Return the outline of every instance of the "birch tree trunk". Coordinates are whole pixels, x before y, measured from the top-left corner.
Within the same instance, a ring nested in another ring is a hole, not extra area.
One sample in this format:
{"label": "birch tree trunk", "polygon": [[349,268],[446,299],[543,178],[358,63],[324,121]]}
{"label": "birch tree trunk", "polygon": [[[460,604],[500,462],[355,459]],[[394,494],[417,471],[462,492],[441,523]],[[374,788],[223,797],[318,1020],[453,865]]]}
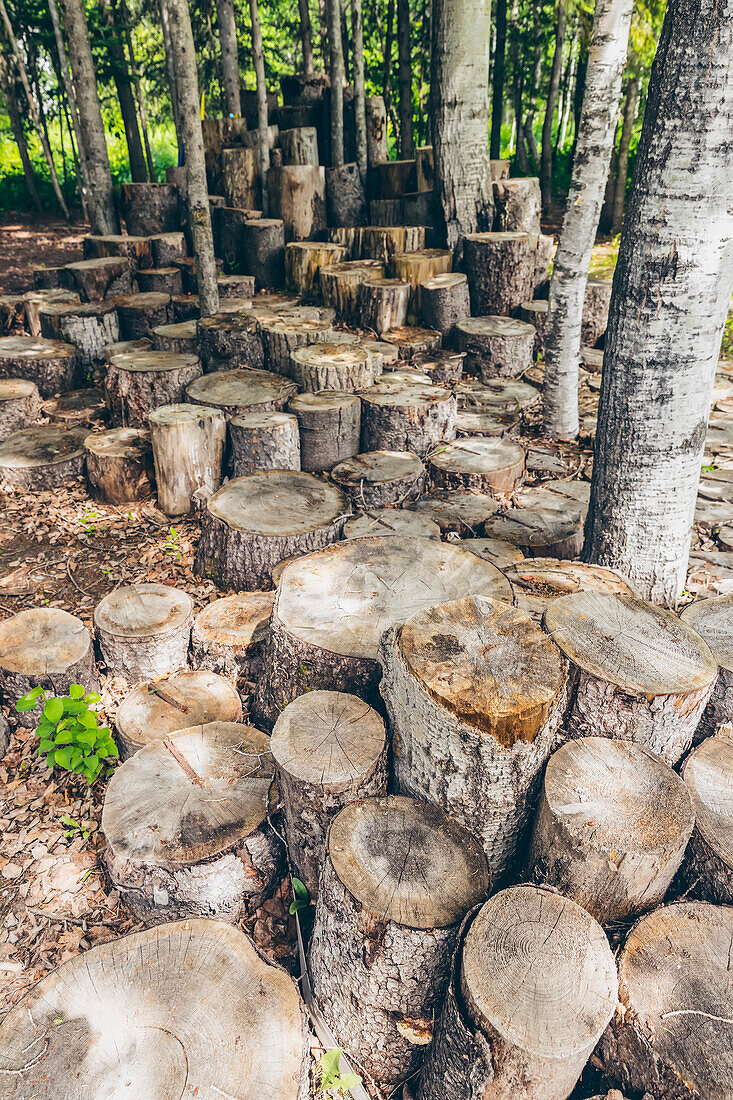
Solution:
{"label": "birch tree trunk", "polygon": [[617,117],[617,108],[626,56],[633,0],[597,0],[590,46],[583,107],[577,139],[573,174],[562,231],[554,263],[546,337],[544,403],[544,433],[554,438],[573,439],[578,435],[578,373],[583,307],[589,267],[600,215]]}
{"label": "birch tree trunk", "polygon": [[114,205],[111,172],[96,82],[95,64],[92,55],[85,14],[81,0],[61,0],[69,57],[75,90],[87,167],[91,232],[95,235],[110,235],[120,233],[119,220]]}
{"label": "birch tree trunk", "polygon": [[618,234],[622,226],[626,192],[630,143],[636,117],[638,103],[639,81],[635,75],[629,81],[625,101],[622,130],[619,148],[617,172],[613,202],[612,230],[614,234]]}
{"label": "birch tree trunk", "polygon": [[313,49],[312,36],[312,28],[309,4],[309,0],[298,0],[300,27],[300,31],[303,59],[303,67],[304,75],[308,78],[313,77],[315,73]]}
{"label": "birch tree trunk", "polygon": [[490,176],[488,130],[488,94],[490,19],[490,0],[435,0],[433,12],[433,33],[431,65],[431,89],[436,185],[446,239],[449,247],[460,253],[462,237],[466,234],[490,229],[493,215],[492,186]]}
{"label": "birch tree trunk", "polygon": [[504,97],[505,63],[507,28],[507,0],[497,0],[495,9],[496,29],[496,40],[493,69],[492,84],[490,153],[491,159],[499,159],[501,155],[501,132]]}
{"label": "birch tree trunk", "polygon": [[29,194],[36,209],[40,212],[42,208],[36,185],[35,174],[30,160],[19,108],[15,92],[14,81],[9,69],[4,52],[0,50],[0,87],[6,104],[12,133],[18,149]]}
{"label": "birch tree trunk", "polygon": [[328,22],[330,59],[330,94],[331,166],[338,167],[344,165],[343,102],[344,65],[340,18],[340,0],[326,0]]}
{"label": "birch tree trunk", "polygon": [[233,0],[216,0],[216,4],[221,52],[221,61],[227,114],[238,118],[241,114],[240,81],[236,25]]}
{"label": "birch tree trunk", "polygon": [[114,13],[110,0],[101,0],[101,14],[107,29],[106,44],[110,67],[118,98],[128,151],[132,182],[148,182],[148,176],[139,127],[131,79],[123,46],[120,29],[116,26]]}
{"label": "birch tree trunk", "polygon": [[363,187],[366,185],[367,165],[366,105],[365,92],[364,51],[362,10],[362,0],[351,0],[353,49],[354,90],[355,131],[356,143],[356,158]]}
{"label": "birch tree trunk", "polygon": [[552,130],[559,92],[562,69],[562,60],[567,18],[566,0],[557,0],[557,17],[554,54],[543,125],[540,176],[543,212],[547,213],[551,206],[551,190],[553,153]]}
{"label": "birch tree trunk", "polygon": [[724,322],[733,290],[733,145],[730,139],[733,110],[733,0],[670,0],[653,66],[633,186],[623,231],[607,333],[585,551],[587,561],[617,568],[647,600],[672,603],[680,596],[685,580],[694,511],[715,372]]}
{"label": "birch tree trunk", "polygon": [[200,101],[194,44],[187,0],[166,0],[169,19],[169,31],[180,117],[181,130],[179,136],[185,149],[186,185],[186,200],[196,262],[200,314],[203,318],[217,312],[219,303],[216,266],[214,254],[202,129],[200,117]]}
{"label": "birch tree trunk", "polygon": [[250,0],[250,13],[252,28],[253,65],[255,70],[257,94],[258,122],[258,136],[257,141],[259,172],[261,180],[261,202],[263,217],[268,217],[269,201],[267,187],[267,176],[270,164],[268,129],[268,117],[267,94],[262,35],[259,15],[258,0]]}
{"label": "birch tree trunk", "polygon": [[399,113],[400,129],[399,152],[402,159],[407,160],[412,159],[415,154],[413,131],[412,72],[410,15],[409,0],[397,0],[398,73]]}

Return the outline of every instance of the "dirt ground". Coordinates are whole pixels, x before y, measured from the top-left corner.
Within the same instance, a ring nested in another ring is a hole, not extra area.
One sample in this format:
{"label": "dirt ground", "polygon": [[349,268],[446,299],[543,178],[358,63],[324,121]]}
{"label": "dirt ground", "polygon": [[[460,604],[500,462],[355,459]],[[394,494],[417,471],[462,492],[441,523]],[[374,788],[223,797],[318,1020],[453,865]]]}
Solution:
{"label": "dirt ground", "polygon": [[30,215],[12,215],[0,215],[0,293],[12,293],[33,287],[32,266],[41,264],[48,267],[60,266],[81,258],[83,237],[90,231],[86,223],[78,221],[69,224],[63,221],[53,221],[37,219]]}

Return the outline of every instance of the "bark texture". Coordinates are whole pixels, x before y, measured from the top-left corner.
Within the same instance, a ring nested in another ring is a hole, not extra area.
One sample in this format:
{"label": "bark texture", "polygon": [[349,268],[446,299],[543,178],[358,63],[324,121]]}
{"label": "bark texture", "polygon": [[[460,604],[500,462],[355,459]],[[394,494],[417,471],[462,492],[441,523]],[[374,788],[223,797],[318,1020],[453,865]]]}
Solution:
{"label": "bark texture", "polygon": [[166,515],[179,516],[190,512],[194,495],[199,490],[209,495],[220,486],[226,439],[226,420],[222,410],[195,404],[183,403],[168,405],[151,410],[148,416],[156,477],[158,506]]}
{"label": "bark texture", "polygon": [[184,592],[156,583],[142,583],[116,589],[101,600],[94,612],[95,631],[103,659],[111,676],[121,676],[132,684],[186,667],[194,607],[191,598]]}
{"label": "bark texture", "polygon": [[241,115],[240,80],[236,25],[234,7],[232,0],[217,0],[216,6],[221,54],[222,72],[224,80],[224,86],[227,113],[235,118]]}

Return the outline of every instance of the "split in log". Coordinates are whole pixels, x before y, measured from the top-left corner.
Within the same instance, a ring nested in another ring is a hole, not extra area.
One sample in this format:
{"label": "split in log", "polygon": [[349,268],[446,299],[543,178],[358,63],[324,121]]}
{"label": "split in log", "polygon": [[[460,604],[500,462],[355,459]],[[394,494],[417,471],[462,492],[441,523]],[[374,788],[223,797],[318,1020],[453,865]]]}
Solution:
{"label": "split in log", "polygon": [[177,323],[161,325],[151,331],[154,350],[173,352],[177,354],[191,353],[196,354],[197,346],[197,322],[195,318]]}
{"label": "split in log", "polygon": [[181,269],[176,266],[167,266],[160,268],[151,268],[137,273],[137,280],[140,293],[162,293],[170,295],[179,295],[183,293]]}
{"label": "split in log", "polygon": [[411,360],[411,365],[418,371],[427,375],[433,385],[446,385],[460,380],[463,372],[464,356],[462,352],[438,348],[430,351],[421,351],[416,353]]}
{"label": "split in log", "polygon": [[250,209],[262,209],[262,193],[257,150],[240,146],[221,149],[221,169],[227,207]]}
{"label": "split in log", "polygon": [[260,412],[256,411],[233,417],[229,422],[229,431],[231,450],[231,477],[238,477],[264,470],[300,470],[300,435],[297,417],[293,413],[279,412]]}
{"label": "split in log", "polygon": [[36,383],[27,380],[10,378],[12,379],[0,379],[0,441],[4,440],[10,435],[17,431],[31,426],[37,419],[41,411],[41,402]]}
{"label": "split in log", "polygon": [[281,219],[264,219],[249,220],[242,228],[240,236],[240,252],[242,268],[244,272],[254,276],[257,288],[281,286],[284,278],[284,253],[285,241],[284,224]]}
{"label": "split in log", "polygon": [[153,235],[149,238],[152,251],[152,263],[143,266],[154,266],[158,268],[168,267],[174,261],[185,257],[187,252],[185,236],[182,232],[172,231]]}
{"label": "split in log", "polygon": [[182,403],[167,405],[151,410],[148,416],[156,479],[158,506],[166,515],[177,516],[190,512],[194,495],[199,489],[209,494],[218,488],[221,482],[226,436],[226,418],[221,410],[197,404]]}
{"label": "split in log", "polygon": [[180,230],[179,197],[177,188],[174,184],[128,183],[121,186],[122,213],[129,234],[136,236],[150,236]]}
{"label": "split in log", "polygon": [[364,189],[358,165],[352,162],[347,164],[333,165],[325,168],[326,184],[327,216],[330,223],[337,226],[352,227],[363,226],[368,220],[368,212]]}
{"label": "split in log", "polygon": [[427,517],[406,509],[390,507],[372,509],[347,521],[343,531],[344,539],[351,539],[369,537],[384,537],[398,535],[441,540],[441,530],[439,525]]}
{"label": "split in log", "polygon": [[721,725],[733,722],[733,596],[719,596],[711,598],[699,600],[687,606],[680,615],[681,620],[700,635],[708,645],[719,667],[715,688],[693,738],[694,744],[717,732]]}
{"label": "split in log", "polygon": [[358,455],[334,466],[330,473],[331,478],[350,498],[355,509],[364,511],[390,504],[400,503],[411,495],[418,496],[424,485],[425,472],[423,464],[417,455],[410,452],[377,451]]}
{"label": "split in log", "polygon": [[480,374],[483,383],[497,377],[519,378],[532,365],[536,334],[536,328],[527,322],[506,317],[469,317],[457,323],[455,330],[456,347],[466,353],[466,366],[473,373]]}
{"label": "split in log", "polygon": [[196,379],[186,387],[186,400],[190,403],[220,408],[228,418],[250,411],[282,411],[290,400],[297,392],[297,388],[292,381],[266,371],[241,369],[212,372]]}
{"label": "split in log", "polygon": [[682,776],[692,799],[695,816],[695,825],[685,859],[682,877],[685,893],[705,900],[729,905],[733,905],[733,739],[731,727],[727,725],[708,738],[689,755],[682,767]]}
{"label": "split in log", "polygon": [[153,459],[149,431],[137,428],[118,428],[87,435],[84,441],[87,477],[94,496],[108,504],[116,505],[142,500],[151,495],[154,477]]}
{"label": "split in log", "polygon": [[317,167],[319,163],[317,136],[317,128],[310,126],[305,126],[286,130],[279,130],[279,141],[283,154],[283,161],[285,165],[312,165]]}
{"label": "split in log", "polygon": [[196,346],[205,371],[209,373],[236,368],[248,367],[260,371],[264,365],[264,359],[258,322],[251,313],[239,314],[232,316],[220,313],[196,321]]}
{"label": "split in log", "polygon": [[359,318],[359,291],[362,283],[384,277],[386,267],[382,261],[366,259],[332,264],[320,267],[320,288],[324,303],[335,310],[338,318],[346,323],[356,323]]}
{"label": "split in log", "polygon": [[609,280],[589,279],[587,282],[583,310],[581,337],[582,346],[594,348],[605,334],[607,325],[612,289],[612,285]]}
{"label": "split in log", "polygon": [[330,321],[287,315],[261,321],[259,327],[266,369],[276,374],[289,377],[291,372],[291,355],[298,348],[310,344],[331,342],[335,334]]}
{"label": "split in log", "polygon": [[533,299],[537,261],[537,235],[524,232],[466,234],[464,241],[464,264],[468,280],[473,314],[479,316],[500,316],[513,314],[524,301]]}
{"label": "split in log", "polygon": [[400,359],[409,360],[419,353],[431,351],[441,347],[442,339],[441,334],[437,331],[415,326],[404,326],[394,328],[381,334],[382,340],[392,344],[397,347]]}
{"label": "split in log", "polygon": [[518,311],[519,318],[524,322],[533,326],[535,330],[534,345],[533,351],[535,359],[540,355],[544,356],[549,316],[549,304],[547,300],[538,299],[530,301],[523,302]]}
{"label": "split in log", "polygon": [[58,393],[73,389],[77,370],[77,352],[74,346],[62,342],[23,336],[0,337],[0,378],[24,379],[34,382],[43,398],[50,397]]}
{"label": "split in log", "polygon": [[456,533],[463,539],[479,535],[485,522],[498,511],[499,505],[492,496],[463,490],[434,490],[410,506],[412,510],[427,516],[439,525],[443,533]]}
{"label": "split in log", "polygon": [[507,493],[513,491],[524,476],[525,466],[525,452],[521,445],[507,438],[485,438],[467,437],[436,448],[431,454],[429,460],[430,477],[434,486],[443,489],[471,489],[491,493]]}
{"label": "split in log", "polygon": [[320,269],[339,263],[345,259],[347,250],[343,246],[327,242],[302,240],[289,243],[285,248],[285,274],[287,287],[307,300],[320,299]]}
{"label": "split in log", "polygon": [[83,302],[90,302],[132,293],[132,270],[130,261],[123,257],[108,257],[85,260],[69,264],[64,269],[64,277],[69,288],[78,292]]}
{"label": "split in log", "polygon": [[105,361],[105,347],[119,339],[119,320],[114,302],[89,302],[51,305],[43,306],[39,314],[42,334],[46,339],[62,341],[76,347],[78,363],[87,370]]}
{"label": "split in log", "polygon": [[541,396],[535,387],[515,379],[493,378],[482,381],[464,378],[454,388],[459,407],[470,408],[488,407],[497,412],[508,412],[515,413],[538,402]]}
{"label": "split in log", "polygon": [[0,483],[6,489],[42,491],[64,485],[84,473],[85,458],[84,442],[89,432],[84,428],[68,428],[51,425],[40,425],[13,432],[0,445]]}
{"label": "split in log", "polygon": [[273,216],[283,221],[285,241],[299,241],[313,238],[326,229],[325,172],[324,168],[311,165],[285,165],[269,169],[267,177],[268,195]]}
{"label": "split in log", "polygon": [[114,425],[147,427],[149,412],[161,406],[182,402],[186,396],[187,385],[202,375],[202,367],[198,356],[190,353],[184,354],[155,350],[116,355],[111,358],[105,380],[105,399]]}
{"label": "split in log", "polygon": [[95,631],[102,657],[111,676],[120,676],[132,683],[176,671],[187,665],[189,643],[193,618],[193,602],[188,594],[166,585],[155,583],[140,583],[115,589],[101,600],[94,612]]}
{"label": "split in log", "polygon": [[118,235],[92,235],[85,237],[82,243],[84,259],[95,259],[111,257],[121,257],[129,260],[133,273],[141,269],[146,269],[158,264],[157,258],[154,253],[154,239],[148,236]]}
{"label": "split in log", "polygon": [[412,451],[422,457],[436,445],[455,438],[456,401],[450,391],[439,387],[409,384],[397,386],[381,383],[362,393],[362,451]]}
{"label": "split in log", "polygon": [[637,595],[632,587],[620,574],[609,568],[572,561],[563,561],[552,558],[535,557],[506,568],[506,574],[515,592],[517,606],[536,618],[540,618],[555,599],[579,591],[594,591],[631,596]]}
{"label": "split in log", "polygon": [[410,284],[399,279],[374,277],[359,284],[357,311],[363,328],[374,330],[380,337],[385,331],[401,328],[406,324],[411,293]]}
{"label": "split in log", "polygon": [[312,472],[323,472],[331,470],[336,464],[359,453],[361,430],[361,401],[356,395],[338,392],[314,393],[299,394],[291,399],[288,408],[299,419],[301,470]]}
{"label": "split in log", "polygon": [[[115,299],[115,303],[118,313],[120,333],[124,340],[133,340],[148,337],[152,329],[168,322],[168,307],[171,299],[169,294],[151,292],[146,294],[133,294]],[[185,318],[177,317],[171,320],[180,320]]]}
{"label": "split in log", "polygon": [[323,391],[358,392],[374,385],[381,375],[381,360],[357,344],[350,345],[341,343],[317,343],[300,347],[292,352],[290,374],[302,392],[316,393]]}
{"label": "split in log", "polygon": [[531,177],[498,180],[493,182],[493,193],[495,209],[495,227],[500,233],[515,232],[540,234],[541,197],[539,179]]}
{"label": "split in log", "polygon": [[191,641],[193,667],[211,671],[225,677],[237,686],[241,695],[248,695],[251,684],[260,672],[264,646],[268,636],[274,596],[274,592],[245,592],[212,601],[195,617]]}

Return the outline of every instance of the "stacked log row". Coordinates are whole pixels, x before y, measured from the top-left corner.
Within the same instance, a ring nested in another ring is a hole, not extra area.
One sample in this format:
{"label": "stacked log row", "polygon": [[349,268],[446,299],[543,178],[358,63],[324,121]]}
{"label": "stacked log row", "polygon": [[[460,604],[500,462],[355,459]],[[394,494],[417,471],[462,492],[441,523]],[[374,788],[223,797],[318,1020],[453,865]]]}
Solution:
{"label": "stacked log row", "polygon": [[288,408],[298,419],[300,439],[300,454],[301,470],[311,472],[327,472],[340,462],[357,454],[360,448],[361,428],[361,399],[352,393],[327,392],[311,394],[299,394],[291,399]]}
{"label": "stacked log row", "polygon": [[83,302],[90,302],[132,293],[132,271],[130,262],[122,257],[108,257],[105,258],[85,260],[69,264],[64,269],[65,281],[70,289],[77,291]]}
{"label": "stacked log row", "polygon": [[300,445],[300,435],[297,417],[293,413],[279,412],[261,412],[255,411],[233,417],[229,422],[229,434],[231,446],[231,475],[235,477],[270,469],[301,470]]}
{"label": "stacked log row", "polygon": [[437,448],[430,454],[429,465],[432,484],[443,489],[471,489],[491,493],[507,493],[515,489],[524,475],[526,458],[524,447],[508,438],[488,438],[466,437]]}
{"label": "stacked log row", "polygon": [[121,187],[122,212],[129,233],[134,236],[149,236],[157,234],[180,231],[179,199],[177,187],[172,184],[128,183]]}
{"label": "stacked log row", "polygon": [[397,386],[381,383],[362,393],[362,450],[367,451],[385,450],[398,451],[411,451],[422,456],[438,444],[455,438],[456,401],[450,390],[424,385],[405,385]]}
{"label": "stacked log row", "polygon": [[[126,340],[135,340],[148,337],[151,330],[168,322],[168,307],[171,300],[167,293],[151,292],[144,294],[133,294],[115,299],[115,303],[118,313],[121,337]],[[182,317],[170,318],[176,320],[187,319]]]}
{"label": "stacked log row", "polygon": [[237,686],[241,696],[249,693],[249,687],[260,671],[264,646],[269,633],[269,625],[275,593],[247,592],[215,600],[197,615],[194,621],[191,639],[192,663],[195,668],[208,670],[225,677]]}
{"label": "stacked log row", "polygon": [[150,430],[159,508],[167,515],[175,516],[187,514],[191,510],[194,494],[200,490],[207,494],[214,492],[221,482],[226,434],[226,421],[223,411],[197,404],[182,403],[167,405],[151,410],[148,416]]}
{"label": "stacked log row", "polygon": [[82,243],[84,259],[91,259],[111,257],[123,257],[129,261],[133,272],[151,267],[159,264],[154,252],[154,238],[147,236],[119,235],[90,235],[85,237]]}
{"label": "stacked log row", "polygon": [[432,276],[419,283],[419,296],[420,316],[423,323],[429,328],[440,332],[444,340],[451,339],[456,323],[470,316],[470,303],[468,281],[466,275],[461,273],[446,273]]}
{"label": "stacked log row", "polygon": [[22,378],[35,383],[41,396],[45,398],[73,388],[77,369],[77,352],[74,346],[58,341],[21,336],[0,337],[0,378]]}
{"label": "stacked log row", "polygon": [[326,391],[335,391],[351,393],[362,391],[374,385],[381,375],[381,360],[361,346],[342,343],[319,343],[306,345],[295,350],[290,357],[290,373],[301,391],[311,393]]}
{"label": "stacked log row", "polygon": [[282,411],[289,401],[298,392],[294,382],[266,371],[243,369],[217,371],[197,378],[186,387],[186,400],[192,403],[221,409],[228,418],[251,411]]}
{"label": "stacked log row", "polygon": [[86,428],[68,428],[50,425],[41,425],[12,432],[0,445],[0,484],[7,489],[32,490],[44,490],[63,485],[83,474],[85,458],[84,442],[88,433]]}
{"label": "stacked log row", "polygon": [[156,583],[141,583],[115,589],[101,600],[94,612],[95,631],[103,659],[111,675],[123,677],[132,683],[174,671],[186,666],[193,615],[193,602],[187,593]]}
{"label": "stacked log row", "polygon": [[285,249],[285,272],[287,286],[307,300],[320,299],[320,269],[337,264],[346,258],[347,251],[345,247],[334,243],[303,240],[288,244]]}
{"label": "stacked log row", "polygon": [[142,500],[151,495],[154,478],[154,468],[150,434],[147,430],[135,428],[117,428],[111,430],[89,434],[84,441],[86,456],[86,472],[92,494],[105,503],[116,505]]}
{"label": "stacked log row", "polygon": [[712,737],[707,739],[692,752],[683,765],[682,776],[692,799],[695,815],[695,825],[685,859],[682,878],[686,893],[713,902],[733,904],[733,769],[733,732],[730,726],[724,726]]}
{"label": "stacked log row", "polygon": [[119,322],[116,307],[113,302],[90,302],[88,303],[49,305],[42,308],[39,314],[42,334],[46,339],[63,341],[76,347],[79,364],[88,369],[105,360],[104,348],[119,339]]}
{"label": "stacked log row", "polygon": [[696,601],[684,609],[680,616],[681,620],[698,633],[708,644],[719,668],[714,691],[700,721],[693,740],[695,744],[718,731],[721,725],[733,722],[733,596],[720,596]]}
{"label": "stacked log row", "polygon": [[525,232],[467,234],[464,240],[464,263],[470,289],[472,313],[479,316],[509,316],[525,301],[533,299],[536,267],[537,235]]}
{"label": "stacked log row", "polygon": [[457,323],[455,329],[456,348],[466,353],[466,365],[472,373],[479,374],[484,382],[495,377],[520,377],[532,366],[536,335],[535,327],[526,322],[506,317],[470,317]]}
{"label": "stacked log row", "polygon": [[105,398],[113,423],[124,426],[147,427],[149,413],[160,406],[182,402],[185,398],[187,385],[202,374],[201,362],[196,354],[179,354],[162,351],[147,351],[120,354],[111,357],[105,381]]}
{"label": "stacked log row", "polygon": [[34,382],[27,380],[9,378],[11,379],[0,379],[0,441],[5,439],[14,432],[29,426],[37,419],[41,408],[41,401],[37,386]]}
{"label": "stacked log row", "polygon": [[358,299],[358,310],[362,325],[367,329],[371,329],[381,336],[386,331],[406,325],[411,292],[410,284],[395,278],[373,278],[360,284]]}
{"label": "stacked log row", "polygon": [[418,496],[424,484],[424,466],[417,455],[409,452],[379,451],[357,455],[334,466],[330,473],[331,478],[350,498],[355,509],[364,511],[385,505],[400,503],[411,495]]}
{"label": "stacked log row", "polygon": [[258,323],[254,316],[247,314],[241,314],[230,316],[219,313],[196,321],[196,339],[197,347],[205,372],[210,372],[247,367],[260,370],[265,365]]}
{"label": "stacked log row", "polygon": [[261,321],[259,327],[266,369],[286,377],[290,375],[292,354],[297,348],[316,343],[330,343],[335,335],[330,321],[299,317],[276,317]]}
{"label": "stacked log row", "polygon": [[363,282],[376,278],[384,278],[385,266],[382,261],[366,259],[334,264],[320,268],[320,288],[325,305],[334,309],[338,318],[343,321],[354,323],[360,318],[359,309],[359,288]]}

